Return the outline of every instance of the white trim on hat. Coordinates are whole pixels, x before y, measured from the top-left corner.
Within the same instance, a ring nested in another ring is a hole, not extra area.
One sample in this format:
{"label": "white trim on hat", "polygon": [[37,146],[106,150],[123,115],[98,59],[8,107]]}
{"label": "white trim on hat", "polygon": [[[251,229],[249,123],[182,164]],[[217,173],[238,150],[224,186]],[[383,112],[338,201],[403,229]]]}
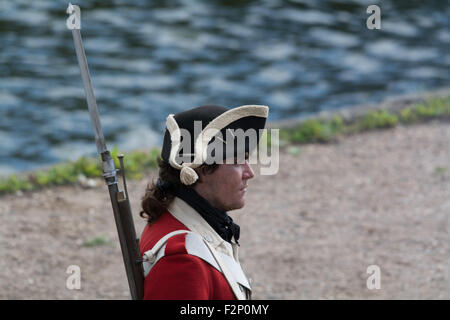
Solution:
{"label": "white trim on hat", "polygon": [[181,136],[180,129],[175,119],[173,114],[169,114],[166,121],[166,126],[170,133],[171,142],[172,142],[169,159],[169,162],[171,166],[177,169],[181,169],[181,165],[178,164],[175,160],[181,141]]}
{"label": "white trim on hat", "polygon": [[214,119],[205,127],[197,138],[195,144],[195,152],[196,154],[193,163],[194,164],[193,168],[197,167],[204,163],[206,159],[207,146],[210,141],[218,132],[231,123],[242,118],[250,116],[255,116],[267,118],[268,114],[268,106],[252,105],[245,105],[227,111],[220,115]]}

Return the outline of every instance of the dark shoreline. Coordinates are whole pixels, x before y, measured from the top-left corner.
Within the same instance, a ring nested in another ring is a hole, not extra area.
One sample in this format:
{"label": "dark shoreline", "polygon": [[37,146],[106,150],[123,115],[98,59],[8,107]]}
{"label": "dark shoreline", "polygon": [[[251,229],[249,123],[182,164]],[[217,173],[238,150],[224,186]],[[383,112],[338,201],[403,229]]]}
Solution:
{"label": "dark shoreline", "polygon": [[436,90],[424,91],[414,94],[396,95],[385,99],[378,103],[363,104],[359,105],[342,107],[342,108],[330,110],[324,110],[309,116],[299,117],[270,122],[267,125],[268,128],[292,128],[306,121],[306,120],[315,119],[328,121],[337,115],[347,122],[351,122],[359,118],[372,111],[382,110],[386,110],[393,113],[398,113],[403,109],[420,103],[424,103],[427,99],[436,98],[443,98],[450,97],[450,87],[445,87]]}

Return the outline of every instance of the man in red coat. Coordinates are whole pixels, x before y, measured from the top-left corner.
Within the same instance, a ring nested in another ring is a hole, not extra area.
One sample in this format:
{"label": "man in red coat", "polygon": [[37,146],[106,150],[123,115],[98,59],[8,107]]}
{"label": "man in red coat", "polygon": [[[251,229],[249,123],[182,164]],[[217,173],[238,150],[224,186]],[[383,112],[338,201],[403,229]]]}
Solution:
{"label": "man in red coat", "polygon": [[[204,106],[168,116],[159,166],[159,179],[147,187],[146,193],[142,201],[141,216],[147,218],[148,224],[142,234],[140,246],[144,261],[145,280],[144,289],[144,299],[228,299],[249,299],[251,288],[239,262],[238,253],[239,226],[228,216],[227,211],[242,208],[245,203],[245,195],[249,180],[255,175],[248,162],[248,157],[257,145],[268,114],[268,107],[251,105],[231,109],[215,106]],[[252,130],[256,132],[256,139],[240,139],[236,132],[245,133]]]}

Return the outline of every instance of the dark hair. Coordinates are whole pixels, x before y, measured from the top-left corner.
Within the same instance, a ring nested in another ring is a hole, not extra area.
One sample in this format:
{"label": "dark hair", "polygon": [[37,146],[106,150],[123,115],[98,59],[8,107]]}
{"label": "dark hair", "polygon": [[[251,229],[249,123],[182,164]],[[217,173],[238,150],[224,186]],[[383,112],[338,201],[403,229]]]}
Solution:
{"label": "dark hair", "polygon": [[[153,223],[165,212],[175,196],[169,191],[171,190],[166,191],[162,188],[158,187],[157,181],[153,181],[147,185],[146,190],[141,202],[142,209],[140,213],[141,218],[147,219],[149,225]],[[180,182],[180,171],[170,166],[169,164],[158,157],[157,161],[159,169],[159,179],[165,183],[169,183],[171,188],[176,188],[184,185]],[[210,165],[203,165],[199,168],[205,173],[213,173],[218,168],[219,164],[212,164]],[[192,185],[190,187],[194,186],[201,181],[200,178]]]}

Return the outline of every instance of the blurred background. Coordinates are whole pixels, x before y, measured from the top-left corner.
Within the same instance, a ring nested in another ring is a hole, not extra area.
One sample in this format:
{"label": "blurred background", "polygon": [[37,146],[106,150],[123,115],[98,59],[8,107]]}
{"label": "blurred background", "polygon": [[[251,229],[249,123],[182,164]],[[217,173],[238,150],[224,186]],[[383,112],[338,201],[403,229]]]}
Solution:
{"label": "blurred background", "polygon": [[[320,112],[381,102],[394,96],[407,95],[406,99],[423,91],[450,90],[450,1],[301,0],[241,1],[155,1],[133,0],[93,1],[73,0],[81,9],[81,31],[104,133],[109,148],[116,146],[122,151],[160,146],[167,115],[200,105],[215,104],[232,107],[248,104],[270,105],[269,121],[287,120],[314,115]],[[256,175],[249,189],[245,207],[232,215],[242,229],[240,260],[252,283],[255,299],[447,299],[450,292],[449,201],[450,179],[450,128],[447,122],[435,121],[354,135],[335,143],[294,146],[281,154],[279,172],[271,176]],[[0,176],[97,154],[71,32],[66,27],[68,0],[0,0]],[[77,175],[78,183],[28,192],[19,191],[0,197],[0,299],[128,299],[129,293],[108,194],[102,182],[83,183]],[[155,170],[146,170],[144,179],[130,180],[128,185],[138,236],[147,223],[139,217],[141,198],[148,182],[154,178]],[[73,291],[66,288],[67,267],[75,264],[82,269],[82,289]],[[368,290],[366,269],[370,265],[380,266],[382,273],[382,290]],[[366,28],[367,7],[374,4],[381,8],[381,30],[370,30]]]}
{"label": "blurred background", "polygon": [[[118,145],[122,151],[160,145],[166,116],[198,105],[217,104],[232,107],[247,104],[263,104],[271,107],[269,121],[314,114],[319,111],[378,101],[389,96],[443,87],[450,83],[450,30],[449,25],[450,7],[448,1],[405,1],[341,0],[200,1],[150,1],[136,0],[90,1],[74,1],[81,9],[81,30],[104,132],[109,146]],[[0,174],[22,171],[85,155],[95,155],[96,151],[71,33],[66,27],[68,1],[44,0],[0,0],[0,170]],[[381,7],[381,30],[367,30],[366,25],[366,7],[375,3]]]}

